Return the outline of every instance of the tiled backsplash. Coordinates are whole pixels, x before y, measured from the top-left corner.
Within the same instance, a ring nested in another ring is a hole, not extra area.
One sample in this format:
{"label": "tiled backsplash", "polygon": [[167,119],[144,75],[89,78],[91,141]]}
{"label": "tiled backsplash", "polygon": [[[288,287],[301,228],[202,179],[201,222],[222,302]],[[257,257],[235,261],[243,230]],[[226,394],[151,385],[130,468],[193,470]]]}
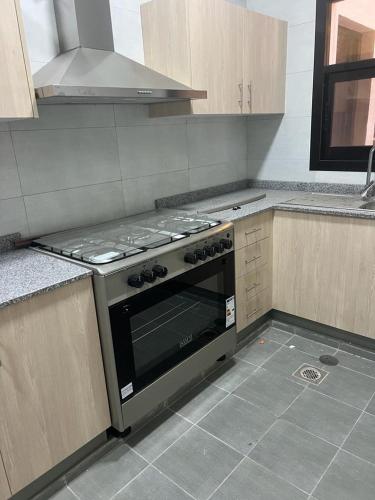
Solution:
{"label": "tiled backsplash", "polygon": [[236,117],[149,118],[147,105],[46,105],[39,108],[40,120],[27,120],[0,124],[0,235],[18,231],[25,237],[103,221],[152,209],[156,198],[240,180],[247,178],[246,118]]}

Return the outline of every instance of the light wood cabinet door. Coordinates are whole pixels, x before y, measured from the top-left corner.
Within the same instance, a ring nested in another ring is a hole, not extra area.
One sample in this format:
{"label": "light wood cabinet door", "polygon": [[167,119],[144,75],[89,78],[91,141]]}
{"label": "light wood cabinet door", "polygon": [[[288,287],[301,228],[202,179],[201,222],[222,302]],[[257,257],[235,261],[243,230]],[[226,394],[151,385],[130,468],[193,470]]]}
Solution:
{"label": "light wood cabinet door", "polygon": [[274,219],[274,253],[273,304],[274,308],[294,315],[368,337],[375,338],[375,261],[375,225],[373,220],[329,216],[276,211]]}
{"label": "light wood cabinet door", "polygon": [[29,118],[38,117],[37,113],[35,97],[32,79],[25,42],[20,6],[18,0],[2,0],[1,5],[0,30],[0,119],[8,119]]}
{"label": "light wood cabinet door", "polygon": [[0,500],[7,500],[11,495],[8,482],[5,471],[1,455],[0,456]]}
{"label": "light wood cabinet door", "polygon": [[143,37],[146,65],[197,90],[207,90],[207,99],[150,105],[150,116],[163,116],[185,114],[243,114],[243,45],[244,9],[223,0],[154,0],[141,5]]}
{"label": "light wood cabinet door", "polygon": [[0,311],[0,392],[2,396],[0,408],[0,447],[12,495],[47,471],[111,426],[91,280],[85,279],[17,304],[9,306]]}
{"label": "light wood cabinet door", "polygon": [[246,11],[244,18],[244,53],[243,57],[244,71],[243,81],[244,87],[244,114],[262,114],[285,113],[285,105],[286,66],[287,44],[287,23],[277,19],[250,11]]}
{"label": "light wood cabinet door", "polygon": [[207,90],[207,100],[197,100],[192,102],[193,112],[200,114],[241,114],[243,110],[243,59],[242,55],[243,41],[243,9],[226,1],[218,0],[189,0],[188,5],[190,32],[192,88]]}

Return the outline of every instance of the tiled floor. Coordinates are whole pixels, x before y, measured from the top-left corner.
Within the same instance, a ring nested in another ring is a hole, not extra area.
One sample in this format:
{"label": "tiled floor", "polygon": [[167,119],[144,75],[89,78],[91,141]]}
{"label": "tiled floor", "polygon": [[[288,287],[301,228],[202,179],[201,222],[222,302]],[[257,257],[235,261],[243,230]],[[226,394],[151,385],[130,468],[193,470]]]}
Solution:
{"label": "tiled floor", "polygon": [[[110,451],[77,477],[67,480],[67,487],[51,497],[55,500],[185,500],[189,499],[238,500],[373,500],[375,495],[375,362],[337,349],[340,345],[329,339],[327,345],[272,327],[253,343],[240,350],[235,357],[125,441],[119,440]],[[330,373],[319,386],[295,378],[292,373],[304,363],[323,368],[318,359],[322,353],[336,355],[340,362],[338,366],[323,366]]]}

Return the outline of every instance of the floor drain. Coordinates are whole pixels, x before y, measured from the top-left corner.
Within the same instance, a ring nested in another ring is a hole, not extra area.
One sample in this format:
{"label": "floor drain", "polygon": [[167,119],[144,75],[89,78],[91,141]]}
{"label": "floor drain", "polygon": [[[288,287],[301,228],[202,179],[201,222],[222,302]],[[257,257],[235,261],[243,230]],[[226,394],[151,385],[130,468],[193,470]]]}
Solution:
{"label": "floor drain", "polygon": [[339,362],[337,358],[333,356],[329,355],[321,355],[319,359],[321,363],[326,364],[332,366],[336,366],[338,363]]}
{"label": "floor drain", "polygon": [[304,364],[293,373],[293,376],[303,380],[317,385],[321,383],[328,374],[325,370],[319,369],[315,367],[310,365]]}

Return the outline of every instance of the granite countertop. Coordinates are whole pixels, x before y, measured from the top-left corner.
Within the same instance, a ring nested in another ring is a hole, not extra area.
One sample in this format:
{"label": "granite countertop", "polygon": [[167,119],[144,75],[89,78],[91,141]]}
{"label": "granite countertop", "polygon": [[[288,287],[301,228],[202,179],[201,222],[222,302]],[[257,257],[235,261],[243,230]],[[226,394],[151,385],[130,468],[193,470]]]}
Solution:
{"label": "granite countertop", "polygon": [[[243,190],[237,191],[205,200],[199,201],[182,206],[181,209],[203,213],[205,209],[213,216],[219,219],[234,221],[272,209],[298,212],[361,218],[368,219],[375,219],[375,211],[371,210],[364,210],[358,208],[363,202],[358,195],[341,195],[319,193],[315,194],[304,191],[293,191],[273,189],[258,189],[250,188]],[[257,201],[249,203],[241,204],[241,200],[248,199],[259,194],[264,192],[266,197]],[[231,203],[235,206],[240,206],[239,210],[228,209],[220,210],[220,206],[226,206]],[[286,204],[295,199],[297,200],[292,204]],[[217,207],[217,211],[213,210]]]}
{"label": "granite countertop", "polygon": [[20,250],[15,250],[0,254],[0,308],[25,300],[35,295],[41,294],[91,275],[91,271],[78,265],[73,264],[63,260],[55,258],[33,250],[24,249]]}

